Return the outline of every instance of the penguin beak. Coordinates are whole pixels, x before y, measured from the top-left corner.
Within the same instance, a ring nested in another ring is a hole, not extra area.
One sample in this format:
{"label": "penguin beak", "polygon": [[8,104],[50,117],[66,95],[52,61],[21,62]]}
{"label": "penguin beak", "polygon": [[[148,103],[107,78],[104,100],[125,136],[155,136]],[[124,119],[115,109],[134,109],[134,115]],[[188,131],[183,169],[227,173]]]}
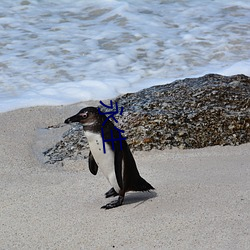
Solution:
{"label": "penguin beak", "polygon": [[81,118],[81,116],[80,116],[77,114],[73,116],[68,118],[63,122],[67,124],[68,124],[76,122],[80,122]]}

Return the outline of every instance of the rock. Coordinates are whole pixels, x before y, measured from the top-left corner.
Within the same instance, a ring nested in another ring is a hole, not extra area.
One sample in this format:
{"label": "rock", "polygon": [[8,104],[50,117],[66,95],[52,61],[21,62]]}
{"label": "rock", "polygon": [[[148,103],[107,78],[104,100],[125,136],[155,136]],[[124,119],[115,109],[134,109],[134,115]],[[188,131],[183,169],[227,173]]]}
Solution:
{"label": "rock", "polygon": [[[237,145],[250,142],[250,78],[244,75],[236,75],[230,77],[212,74],[197,78],[189,78],[182,80],[178,80],[170,84],[155,86],[140,91],[136,93],[131,93],[120,96],[113,101],[118,102],[118,106],[124,108],[124,112],[122,116],[115,116],[118,121],[117,127],[124,130],[127,141],[132,150],[145,150],[158,149],[162,150],[166,148],[178,147],[183,149],[192,148],[198,148],[217,145]],[[78,125],[70,129],[63,137],[62,141],[57,143],[54,147],[44,152],[44,155],[50,159],[47,161],[52,163],[62,159],[68,158],[87,157],[81,153],[88,147],[81,127]],[[102,106],[102,111],[106,111]]]}

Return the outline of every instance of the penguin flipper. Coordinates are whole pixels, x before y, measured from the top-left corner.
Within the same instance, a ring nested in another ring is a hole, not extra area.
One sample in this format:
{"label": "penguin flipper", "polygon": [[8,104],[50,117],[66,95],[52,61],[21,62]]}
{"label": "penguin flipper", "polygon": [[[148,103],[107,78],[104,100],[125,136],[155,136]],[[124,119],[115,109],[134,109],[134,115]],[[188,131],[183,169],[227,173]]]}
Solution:
{"label": "penguin flipper", "polygon": [[88,158],[89,168],[90,172],[94,175],[96,175],[98,171],[98,165],[97,165],[93,156],[90,150],[89,155],[89,160]]}

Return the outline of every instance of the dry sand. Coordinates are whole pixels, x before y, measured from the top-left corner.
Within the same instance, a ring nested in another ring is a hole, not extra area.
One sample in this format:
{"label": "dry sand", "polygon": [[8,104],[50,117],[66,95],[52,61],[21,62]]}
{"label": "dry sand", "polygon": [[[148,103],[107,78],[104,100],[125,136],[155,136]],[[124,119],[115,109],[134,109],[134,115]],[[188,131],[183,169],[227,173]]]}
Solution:
{"label": "dry sand", "polygon": [[59,165],[44,165],[41,161],[42,150],[46,149],[58,141],[67,127],[50,130],[42,129],[47,126],[59,123],[89,103],[55,107],[39,107],[22,109],[0,114],[1,139],[0,162],[0,249],[153,249],[250,249],[250,144],[241,145],[236,147],[223,147],[219,146],[208,148],[192,150],[173,150],[142,152],[135,152],[134,155],[141,175],[156,188],[155,192],[145,193],[127,193],[124,206],[109,210],[99,209],[108,201],[104,198],[104,194],[110,187],[101,172],[94,176],[88,171],[87,160],[77,161],[65,161],[63,166]]}

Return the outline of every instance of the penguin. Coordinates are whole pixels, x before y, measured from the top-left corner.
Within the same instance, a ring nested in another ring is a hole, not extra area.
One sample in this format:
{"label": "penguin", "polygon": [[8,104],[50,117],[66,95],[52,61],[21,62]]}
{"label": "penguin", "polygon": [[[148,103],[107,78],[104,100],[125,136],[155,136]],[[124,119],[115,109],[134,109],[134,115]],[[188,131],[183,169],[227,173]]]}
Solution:
{"label": "penguin", "polygon": [[[111,186],[111,189],[105,193],[105,198],[118,196],[118,199],[111,202],[101,207],[104,209],[111,209],[122,205],[125,197],[125,193],[129,191],[147,191],[155,189],[148,182],[141,177],[137,168],[135,160],[124,137],[116,130],[114,124],[107,118],[105,114],[99,114],[97,107],[86,107],[81,110],[75,115],[66,119],[64,123],[68,124],[76,122],[80,123],[82,126],[90,148],[88,163],[90,172],[95,176],[100,168],[104,175],[107,179]],[[108,140],[111,138],[111,129],[113,133],[113,138],[123,138],[119,141],[113,141],[113,149],[112,146],[112,142]],[[104,145],[106,150],[104,154]]]}

